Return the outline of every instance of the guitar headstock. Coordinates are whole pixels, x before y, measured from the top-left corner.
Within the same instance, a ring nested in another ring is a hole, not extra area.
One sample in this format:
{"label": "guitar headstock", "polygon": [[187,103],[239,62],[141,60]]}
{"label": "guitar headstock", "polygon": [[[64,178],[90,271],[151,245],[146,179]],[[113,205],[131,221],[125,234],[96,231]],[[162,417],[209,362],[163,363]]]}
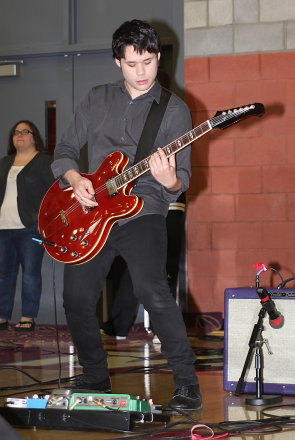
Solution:
{"label": "guitar headstock", "polygon": [[264,105],[260,103],[249,104],[244,106],[221,111],[217,111],[214,117],[210,121],[212,128],[217,128],[224,129],[235,123],[239,122],[242,120],[251,116],[262,116],[265,111]]}

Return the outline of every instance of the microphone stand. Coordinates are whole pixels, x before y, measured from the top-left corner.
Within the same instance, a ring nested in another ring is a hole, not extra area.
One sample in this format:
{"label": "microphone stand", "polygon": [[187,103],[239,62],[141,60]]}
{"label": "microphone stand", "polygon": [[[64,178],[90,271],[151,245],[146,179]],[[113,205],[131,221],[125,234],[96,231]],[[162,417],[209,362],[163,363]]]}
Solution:
{"label": "microphone stand", "polygon": [[[257,322],[254,326],[249,342],[249,348],[242,372],[235,391],[235,396],[239,396],[244,382],[245,375],[249,367],[253,352],[255,347],[255,361],[256,375],[255,379],[256,383],[256,398],[249,398],[251,397],[245,399],[246,404],[251,405],[268,405],[282,402],[283,400],[282,396],[278,395],[263,395],[263,355],[262,346],[265,342],[269,354],[272,354],[267,340],[262,337],[262,331],[265,329],[262,323],[266,313],[266,310],[262,307],[259,313]],[[256,288],[259,287],[259,275],[256,275]]]}

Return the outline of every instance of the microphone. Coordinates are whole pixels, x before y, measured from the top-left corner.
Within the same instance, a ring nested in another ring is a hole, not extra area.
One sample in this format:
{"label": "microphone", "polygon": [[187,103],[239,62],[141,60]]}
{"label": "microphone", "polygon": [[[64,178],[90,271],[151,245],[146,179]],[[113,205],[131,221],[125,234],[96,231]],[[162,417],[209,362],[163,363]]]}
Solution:
{"label": "microphone", "polygon": [[269,316],[269,323],[272,328],[278,329],[283,327],[284,323],[284,319],[283,314],[282,316],[280,312],[278,312],[274,303],[270,297],[266,289],[258,287],[256,291],[260,299],[261,299],[261,303],[263,307],[267,312]]}

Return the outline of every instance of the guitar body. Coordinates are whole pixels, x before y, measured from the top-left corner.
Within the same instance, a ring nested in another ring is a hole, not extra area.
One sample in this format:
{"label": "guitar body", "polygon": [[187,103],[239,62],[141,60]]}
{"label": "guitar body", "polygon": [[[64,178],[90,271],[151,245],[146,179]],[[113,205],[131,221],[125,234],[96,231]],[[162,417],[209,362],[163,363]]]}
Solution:
{"label": "guitar body", "polygon": [[129,160],[121,152],[114,152],[107,157],[94,174],[81,174],[91,181],[95,190],[98,206],[91,209],[80,204],[75,197],[72,188],[60,189],[58,180],[49,188],[41,204],[39,215],[39,231],[43,240],[44,247],[51,257],[61,262],[74,265],[83,263],[93,258],[101,250],[107,239],[114,223],[120,219],[125,219],[135,216],[143,207],[143,200],[130,194],[134,184],[127,184],[117,191],[115,195],[110,196],[106,186],[105,182],[117,175],[121,174]]}

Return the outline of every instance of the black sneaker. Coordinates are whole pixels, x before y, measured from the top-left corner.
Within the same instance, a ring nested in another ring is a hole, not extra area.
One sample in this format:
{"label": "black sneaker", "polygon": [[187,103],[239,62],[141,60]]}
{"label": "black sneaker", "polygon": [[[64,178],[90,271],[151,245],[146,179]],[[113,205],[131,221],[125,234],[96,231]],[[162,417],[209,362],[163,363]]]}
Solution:
{"label": "black sneaker", "polygon": [[85,381],[82,377],[78,379],[77,380],[75,384],[67,388],[75,390],[97,391],[101,393],[112,393],[112,387],[110,378],[109,375],[106,379],[100,382],[89,382]]}
{"label": "black sneaker", "polygon": [[172,409],[185,411],[189,411],[200,412],[202,408],[202,396],[199,385],[195,385],[183,386],[176,389],[174,395],[172,399],[169,403],[168,406]]}

